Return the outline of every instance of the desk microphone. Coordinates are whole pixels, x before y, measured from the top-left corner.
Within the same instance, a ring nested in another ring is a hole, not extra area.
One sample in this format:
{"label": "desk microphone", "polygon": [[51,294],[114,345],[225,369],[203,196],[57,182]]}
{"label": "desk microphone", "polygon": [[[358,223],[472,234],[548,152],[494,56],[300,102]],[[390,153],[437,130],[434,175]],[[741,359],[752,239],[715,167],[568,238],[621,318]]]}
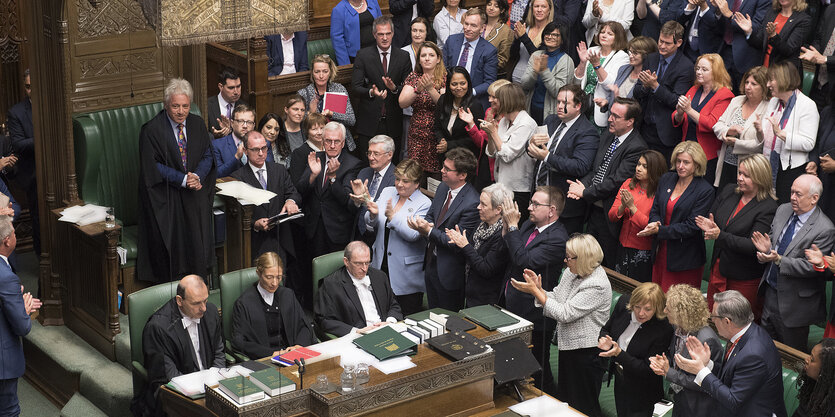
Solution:
{"label": "desk microphone", "polygon": [[304,376],[306,366],[305,365],[304,359],[302,357],[301,361],[298,359],[294,359],[294,364],[296,364],[298,368],[298,370],[300,381],[300,385],[301,385],[300,389],[303,389],[304,386],[303,381],[303,374]]}

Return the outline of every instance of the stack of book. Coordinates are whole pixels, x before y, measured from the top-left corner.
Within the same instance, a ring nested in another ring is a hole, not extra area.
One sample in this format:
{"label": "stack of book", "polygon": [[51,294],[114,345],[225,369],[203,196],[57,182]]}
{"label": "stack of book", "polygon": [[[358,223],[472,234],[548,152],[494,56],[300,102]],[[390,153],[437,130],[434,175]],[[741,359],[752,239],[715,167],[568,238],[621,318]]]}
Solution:
{"label": "stack of book", "polygon": [[354,344],[381,361],[389,358],[416,353],[416,349],[417,343],[400,333],[390,326],[385,326],[368,334],[359,337],[353,340]]}
{"label": "stack of book", "polygon": [[270,368],[251,373],[249,377],[251,382],[263,390],[269,396],[274,396],[297,390],[296,389],[296,384],[290,379],[280,373],[277,369],[270,367]]}
{"label": "stack of book", "polygon": [[218,380],[218,390],[233,400],[240,405],[242,405],[265,398],[265,392],[251,381],[248,377],[241,376]]}
{"label": "stack of book", "polygon": [[465,317],[488,330],[492,331],[502,327],[514,324],[519,322],[519,320],[507,314],[497,307],[492,305],[482,305],[461,310]]}

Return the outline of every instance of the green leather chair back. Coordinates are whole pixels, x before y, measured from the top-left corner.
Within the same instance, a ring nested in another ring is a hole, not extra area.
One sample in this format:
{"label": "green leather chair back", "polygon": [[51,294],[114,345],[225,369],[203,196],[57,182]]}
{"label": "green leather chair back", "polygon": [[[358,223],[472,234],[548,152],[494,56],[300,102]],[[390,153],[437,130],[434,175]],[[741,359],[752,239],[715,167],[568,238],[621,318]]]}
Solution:
{"label": "green leather chair back", "polygon": [[611,315],[613,311],[615,306],[619,300],[622,295],[622,294],[619,293],[614,291],[612,293],[612,299],[610,309],[610,315]]}
{"label": "green leather chair back", "polygon": [[176,288],[179,282],[175,281],[168,283],[160,284],[132,293],[128,295],[128,301],[130,304],[130,314],[128,315],[129,325],[131,353],[131,360],[135,371],[139,373],[143,379],[147,379],[147,373],[144,367],[144,361],[142,345],[142,335],[145,325],[150,317],[155,312],[162,306],[176,295]]}
{"label": "green leather chair back", "polygon": [[336,62],[336,57],[335,52],[333,48],[331,38],[316,40],[312,41],[308,41],[307,47],[308,55],[308,62],[312,63],[315,56],[317,55],[324,54],[329,55],[334,62]]}
{"label": "green leather chair back", "polygon": [[337,251],[314,258],[312,262],[313,286],[313,299],[316,300],[321,280],[323,279],[344,265],[343,261],[344,253],[343,251]]}
{"label": "green leather chair back", "polygon": [[234,309],[234,305],[237,300],[244,291],[259,279],[255,267],[229,272],[220,276],[220,290],[223,332],[225,340],[231,343],[232,333],[232,313]]}
{"label": "green leather chair back", "polygon": [[801,90],[805,95],[809,96],[815,77],[815,71],[803,71],[802,76],[802,85]]}
{"label": "green leather chair back", "polygon": [[792,416],[799,405],[797,381],[798,375],[796,371],[788,369],[784,367],[782,371],[783,388],[784,402],[786,407],[787,415]]}

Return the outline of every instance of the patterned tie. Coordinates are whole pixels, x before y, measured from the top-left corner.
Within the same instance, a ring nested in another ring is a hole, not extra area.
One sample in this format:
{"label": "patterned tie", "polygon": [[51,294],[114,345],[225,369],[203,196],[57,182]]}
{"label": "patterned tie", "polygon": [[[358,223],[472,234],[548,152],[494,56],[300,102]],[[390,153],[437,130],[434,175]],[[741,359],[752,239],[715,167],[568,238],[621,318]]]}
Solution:
{"label": "patterned tie", "polygon": [[448,191],[448,194],[443,207],[442,208],[436,221],[436,224],[441,224],[442,220],[443,221],[448,210],[452,199],[451,191]]}
{"label": "patterned tie", "polygon": [[729,342],[726,347],[726,351],[724,355],[724,362],[727,362],[728,358],[729,358],[730,354],[735,346],[736,342]]}
{"label": "patterned tie", "polygon": [[526,247],[539,235],[539,231],[538,229],[534,229],[534,230],[531,234],[527,240],[525,247]]}
{"label": "patterned tie", "polygon": [[[389,52],[381,52],[382,56],[382,64],[383,76],[387,76],[387,69],[388,65],[387,58],[387,53]],[[381,117],[386,117],[386,106],[385,101],[384,99],[381,108]]]}
{"label": "patterned tie", "polygon": [[380,183],[381,177],[380,173],[376,171],[368,191],[372,199],[376,201],[377,191],[378,188]]}
{"label": "patterned tie", "polygon": [[[832,56],[835,51],[835,31],[834,29],[826,45],[822,54],[826,57]],[[818,77],[819,85],[822,86],[826,85],[828,81],[828,72],[826,63],[818,66]]]}
{"label": "patterned tie", "polygon": [[[546,155],[546,159],[540,161],[537,173],[536,185],[548,185],[549,180],[548,171],[546,167],[546,163],[548,155]],[[549,147],[549,154],[554,153],[556,148],[558,144],[558,140],[562,132],[566,126],[565,123],[561,123],[555,132],[551,140],[551,143]]]}
{"label": "patterned tie", "polygon": [[258,180],[260,183],[263,189],[267,190],[267,183],[264,174],[265,168],[260,168],[262,169],[258,169]]}
{"label": "patterned tie", "polygon": [[232,111],[232,105],[231,103],[227,103],[226,108],[226,117],[230,119],[232,118],[232,114],[231,109]]}
{"label": "patterned tie", "polygon": [[[733,38],[733,34],[731,22],[731,19],[728,19],[725,26],[724,37],[723,35],[724,42],[728,45],[732,44]],[[738,12],[741,5],[742,0],[735,0],[733,4],[733,8],[730,10],[734,13]]]}
{"label": "patterned tie", "polygon": [[460,57],[458,62],[458,66],[464,67],[466,68],[468,62],[468,58],[470,46],[470,43],[465,41],[463,50]]}
{"label": "patterned tie", "polygon": [[[777,252],[779,255],[783,255],[792,240],[797,222],[799,220],[798,216],[793,214],[789,223],[778,245]],[[767,283],[773,288],[777,289],[777,284],[778,268],[773,262],[768,270],[768,274],[766,278]]]}
{"label": "patterned tie", "polygon": [[184,125],[181,123],[177,125],[178,129],[178,133],[177,142],[182,162],[183,170],[188,171],[187,167],[186,138],[184,131]]}
{"label": "patterned tie", "polygon": [[603,181],[604,177],[609,165],[611,158],[619,143],[619,138],[616,137],[612,143],[604,156],[602,163],[595,175],[593,179],[593,184],[595,185],[599,184]]}

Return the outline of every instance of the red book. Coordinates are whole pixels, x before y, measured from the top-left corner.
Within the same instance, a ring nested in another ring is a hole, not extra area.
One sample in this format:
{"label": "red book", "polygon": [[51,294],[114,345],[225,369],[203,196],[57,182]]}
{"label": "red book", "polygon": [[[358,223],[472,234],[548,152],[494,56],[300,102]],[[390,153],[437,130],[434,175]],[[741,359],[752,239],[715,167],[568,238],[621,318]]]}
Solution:
{"label": "red book", "polygon": [[343,93],[330,92],[326,92],[324,96],[323,110],[330,110],[335,113],[345,114],[347,110],[348,95]]}
{"label": "red book", "polygon": [[289,366],[294,365],[294,360],[298,359],[299,361],[303,358],[307,361],[322,354],[321,353],[304,347],[302,347],[294,350],[281,355],[276,356],[272,358],[272,362],[285,366]]}

